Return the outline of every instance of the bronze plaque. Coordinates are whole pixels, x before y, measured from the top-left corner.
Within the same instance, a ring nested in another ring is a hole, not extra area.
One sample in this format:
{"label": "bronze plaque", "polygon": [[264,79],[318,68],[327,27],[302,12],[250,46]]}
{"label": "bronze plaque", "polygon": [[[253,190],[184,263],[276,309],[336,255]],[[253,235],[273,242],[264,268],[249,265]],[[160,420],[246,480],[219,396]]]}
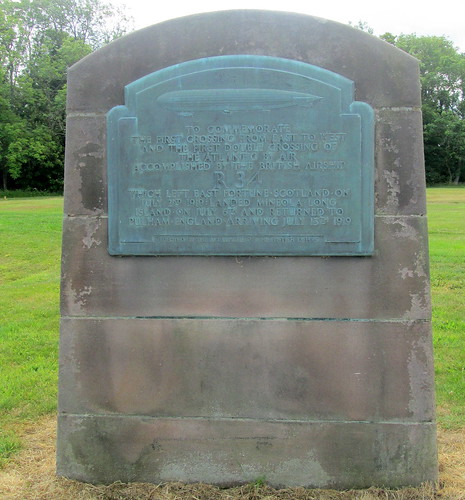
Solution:
{"label": "bronze plaque", "polygon": [[291,60],[261,56],[221,56],[191,61],[157,71],[128,85],[125,94],[125,105],[113,108],[108,114],[109,253],[116,255],[368,255],[373,252],[374,192],[373,181],[374,159],[374,117],[372,108],[366,103],[353,101],[354,83],[347,78],[319,67]]}

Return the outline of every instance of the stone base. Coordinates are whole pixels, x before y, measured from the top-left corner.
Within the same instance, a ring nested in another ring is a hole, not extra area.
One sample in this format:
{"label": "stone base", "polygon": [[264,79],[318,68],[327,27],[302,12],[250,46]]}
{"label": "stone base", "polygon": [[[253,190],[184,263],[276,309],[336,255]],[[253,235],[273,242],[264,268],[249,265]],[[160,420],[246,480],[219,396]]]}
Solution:
{"label": "stone base", "polygon": [[160,418],[94,415],[90,416],[59,416],[59,454],[61,458],[57,474],[71,478],[95,483],[128,482],[149,482],[156,483],[172,481],[213,483],[225,486],[250,482],[262,478],[273,487],[296,486],[345,489],[387,485],[394,487],[419,484],[436,478],[435,426],[429,423],[409,424],[401,423],[262,421],[247,419]]}

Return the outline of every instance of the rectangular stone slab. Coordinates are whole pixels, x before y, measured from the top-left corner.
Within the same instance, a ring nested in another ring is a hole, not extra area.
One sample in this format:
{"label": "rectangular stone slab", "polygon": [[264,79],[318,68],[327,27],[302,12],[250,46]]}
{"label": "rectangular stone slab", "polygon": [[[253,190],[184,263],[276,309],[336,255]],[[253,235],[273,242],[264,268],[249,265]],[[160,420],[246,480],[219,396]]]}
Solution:
{"label": "rectangular stone slab", "polygon": [[63,256],[65,273],[62,291],[62,314],[68,316],[121,316],[164,317],[168,316],[329,318],[429,319],[430,315],[429,292],[428,256],[425,250],[426,220],[421,217],[377,217],[375,223],[376,254],[371,257],[311,257],[307,258],[291,257],[270,258],[260,257],[110,257],[106,249],[106,218],[65,218]]}
{"label": "rectangular stone slab", "polygon": [[428,423],[310,422],[289,422],[237,419],[183,419],[107,416],[96,417],[63,415],[59,420],[58,437],[58,453],[61,458],[57,473],[64,476],[95,483],[143,481],[157,483],[173,481],[217,483],[223,486],[254,481],[261,477],[274,487],[293,486],[346,489],[367,487],[374,485],[397,487],[408,484],[420,484],[436,476],[435,425]]}
{"label": "rectangular stone slab", "polygon": [[110,414],[210,418],[217,417],[292,420],[349,420],[385,421],[399,419],[410,422],[431,420],[435,415],[429,404],[432,394],[424,388],[432,386],[432,355],[430,342],[426,341],[430,327],[429,322],[343,321],[144,319],[67,319],[62,322],[61,366],[60,401],[61,410],[70,414]]}

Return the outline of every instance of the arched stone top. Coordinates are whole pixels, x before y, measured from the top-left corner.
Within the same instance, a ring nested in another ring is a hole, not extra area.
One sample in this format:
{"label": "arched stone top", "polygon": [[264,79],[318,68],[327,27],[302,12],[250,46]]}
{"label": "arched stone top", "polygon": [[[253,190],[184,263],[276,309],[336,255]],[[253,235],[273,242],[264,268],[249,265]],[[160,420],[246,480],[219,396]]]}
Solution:
{"label": "arched stone top", "polygon": [[234,54],[272,56],[304,62],[335,72],[355,82],[355,99],[369,103],[373,108],[400,107],[420,107],[420,95],[418,60],[387,43],[362,31],[340,23],[300,14],[260,10],[232,10],[193,15],[164,22],[132,33],[115,41],[80,61],[69,70],[69,91],[68,112],[106,112],[114,106],[124,102],[124,86],[162,68],[199,58]]}

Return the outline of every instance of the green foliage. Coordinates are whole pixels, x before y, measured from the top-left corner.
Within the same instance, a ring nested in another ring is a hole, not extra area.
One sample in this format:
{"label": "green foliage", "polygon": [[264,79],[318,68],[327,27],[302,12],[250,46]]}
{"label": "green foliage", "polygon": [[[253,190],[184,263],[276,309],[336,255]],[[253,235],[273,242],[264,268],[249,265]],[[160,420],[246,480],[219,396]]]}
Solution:
{"label": "green foliage", "polygon": [[0,0],[0,169],[2,173],[3,189],[7,189],[8,185],[18,189],[35,188],[41,190],[62,190],[65,134],[66,76],[67,68],[92,51],[123,33],[127,20],[120,10],[99,0],[18,0]]}
{"label": "green foliage", "polygon": [[358,23],[355,24],[351,22],[349,22],[349,25],[357,29],[359,29],[370,34],[373,34],[374,32],[373,28],[369,26],[366,22],[359,20]]}
{"label": "green foliage", "polygon": [[48,196],[46,197],[55,196],[60,196],[61,194],[60,192],[44,191],[40,191],[36,189],[28,189],[23,191],[19,190],[4,190],[0,189],[0,200],[14,199],[19,198],[26,198],[39,197]]}
{"label": "green foliage", "polygon": [[463,103],[463,98],[465,71],[465,60],[463,54],[458,53],[451,41],[444,37],[430,36],[400,35],[396,41],[396,46],[420,60],[420,70],[422,82],[422,94],[423,102],[429,104],[440,111],[457,110]]}
{"label": "green foliage", "polygon": [[15,434],[11,432],[6,432],[0,429],[0,469],[7,461],[7,459],[16,453],[21,449],[21,442]]}
{"label": "green foliage", "polygon": [[262,488],[266,486],[266,478],[265,476],[261,476],[254,480],[252,484],[254,488],[258,489]]}

